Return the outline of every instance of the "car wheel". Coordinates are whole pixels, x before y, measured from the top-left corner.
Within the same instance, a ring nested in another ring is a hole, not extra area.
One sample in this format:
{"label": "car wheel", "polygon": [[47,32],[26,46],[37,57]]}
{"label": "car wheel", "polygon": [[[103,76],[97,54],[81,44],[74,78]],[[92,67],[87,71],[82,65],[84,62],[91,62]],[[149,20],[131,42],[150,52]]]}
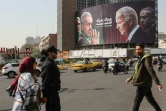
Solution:
{"label": "car wheel", "polygon": [[118,73],[116,69],[113,69],[112,72],[114,75],[117,75]]}
{"label": "car wheel", "polygon": [[125,75],[126,74],[128,74],[128,71],[126,67],[124,70]]}
{"label": "car wheel", "polygon": [[74,70],[74,72],[77,72],[77,70]]}
{"label": "car wheel", "polygon": [[93,67],[93,71],[97,70],[96,69],[96,67]]}
{"label": "car wheel", "polygon": [[14,78],[16,74],[14,71],[10,71],[10,73],[9,71],[7,76],[10,78]]}
{"label": "car wheel", "polygon": [[85,67],[83,70],[83,72],[87,72],[87,68]]}
{"label": "car wheel", "polygon": [[39,70],[35,70],[34,73],[36,76],[40,76],[40,71]]}
{"label": "car wheel", "polygon": [[126,69],[127,69],[128,72],[129,70],[129,66],[128,65]]}

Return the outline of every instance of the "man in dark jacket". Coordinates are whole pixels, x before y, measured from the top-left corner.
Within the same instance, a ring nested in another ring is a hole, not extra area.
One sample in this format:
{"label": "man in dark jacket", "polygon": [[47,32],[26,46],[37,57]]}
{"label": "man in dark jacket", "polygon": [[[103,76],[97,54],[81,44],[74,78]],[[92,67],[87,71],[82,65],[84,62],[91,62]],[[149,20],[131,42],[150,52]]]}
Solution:
{"label": "man in dark jacket", "polygon": [[134,86],[137,86],[136,96],[135,99],[133,109],[132,111],[138,111],[139,109],[140,104],[142,101],[144,96],[145,96],[149,103],[153,106],[156,111],[161,111],[161,109],[155,100],[152,94],[151,88],[152,86],[152,78],[158,86],[159,89],[162,89],[163,86],[161,85],[159,80],[153,68],[152,61],[152,56],[149,54],[145,54],[144,51],[144,45],[142,44],[137,44],[136,47],[136,54],[140,57],[138,61],[135,66],[134,75],[127,79],[126,80],[127,83],[131,81]]}
{"label": "man in dark jacket", "polygon": [[57,57],[57,52],[58,50],[53,46],[49,46],[47,50],[48,56],[44,62],[42,66],[41,77],[42,75],[42,91],[43,95],[42,99],[42,103],[46,103],[46,111],[60,111],[61,109],[60,102],[60,98],[58,92],[59,91],[61,87],[60,83],[61,83],[60,77],[60,73],[58,68],[55,62],[54,63],[54,59],[58,58]]}

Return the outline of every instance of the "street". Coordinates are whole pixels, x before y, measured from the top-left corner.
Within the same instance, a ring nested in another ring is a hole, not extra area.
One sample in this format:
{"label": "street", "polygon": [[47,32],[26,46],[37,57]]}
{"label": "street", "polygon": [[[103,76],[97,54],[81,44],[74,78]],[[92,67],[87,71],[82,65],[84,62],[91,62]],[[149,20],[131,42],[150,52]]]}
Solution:
{"label": "street", "polygon": [[[136,87],[132,87],[131,83],[125,83],[126,78],[127,78],[132,75],[134,66],[129,69],[130,70],[128,74],[120,73],[118,75],[114,75],[110,72],[109,71],[106,75],[102,70],[103,69],[98,69],[94,72],[90,71],[85,73],[84,72],[80,72],[74,73],[71,69],[67,70],[62,70],[61,73],[62,88],[60,92],[61,106],[62,111],[131,111],[136,93]],[[14,100],[13,98],[10,98],[5,90],[10,84],[13,79],[8,79],[7,76],[0,76],[0,111],[11,111]],[[161,82],[164,87],[163,86],[162,92],[158,90],[156,85],[154,82],[152,89],[153,94],[157,102],[158,102],[162,109],[162,111],[166,111],[166,95],[165,97],[166,90],[165,85],[166,87],[166,65],[163,65],[163,69],[159,73],[156,69],[156,65],[154,65],[154,67]],[[154,111],[153,107],[147,102],[146,97],[142,102],[140,107],[140,111]],[[42,104],[42,110],[40,111],[45,111],[44,107]]]}

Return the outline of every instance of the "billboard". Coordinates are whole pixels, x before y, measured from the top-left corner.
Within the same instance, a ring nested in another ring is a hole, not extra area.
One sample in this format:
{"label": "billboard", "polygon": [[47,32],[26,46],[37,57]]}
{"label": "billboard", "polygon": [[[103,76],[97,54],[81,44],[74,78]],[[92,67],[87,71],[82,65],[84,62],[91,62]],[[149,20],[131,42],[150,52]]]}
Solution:
{"label": "billboard", "polygon": [[88,8],[81,10],[78,12],[76,12],[76,23],[75,21],[76,27],[76,46],[98,45],[101,44],[111,44],[132,43],[155,43],[157,39],[156,36],[156,25],[157,15],[155,9],[155,1],[144,1],[142,2],[121,3],[108,4],[104,5],[100,5],[93,7]]}
{"label": "billboard", "polygon": [[[127,49],[125,48],[126,49],[121,48],[123,49],[119,48],[120,49],[116,48],[118,49],[91,49],[75,50],[70,50],[69,52],[69,56],[67,57],[72,58],[103,58],[118,57],[123,57],[132,56],[128,54],[127,53]],[[133,48],[132,51],[133,53]]]}

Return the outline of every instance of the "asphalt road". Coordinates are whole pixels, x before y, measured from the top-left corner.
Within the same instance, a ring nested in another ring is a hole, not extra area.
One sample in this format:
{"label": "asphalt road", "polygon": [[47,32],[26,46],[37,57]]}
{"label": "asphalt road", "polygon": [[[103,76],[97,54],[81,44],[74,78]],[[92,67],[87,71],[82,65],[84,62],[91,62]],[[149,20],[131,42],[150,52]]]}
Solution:
{"label": "asphalt road", "polygon": [[[74,73],[71,69],[67,70],[61,70],[62,89],[60,92],[61,103],[62,111],[131,111],[133,104],[135,93],[136,87],[134,87],[129,83],[125,83],[126,78],[132,75],[133,70],[130,68],[129,74],[127,74],[121,73],[117,75],[113,75],[110,71],[106,74],[105,75],[101,69],[99,69],[94,72],[85,72],[87,73],[80,72]],[[0,76],[0,111],[11,111],[14,99],[9,97],[6,92],[5,90],[9,84],[10,84],[13,79],[9,79],[5,76]],[[158,76],[161,82],[164,87],[161,92],[158,90],[156,85],[154,84],[152,89],[154,97],[161,107],[163,111],[166,111],[166,87],[165,89],[166,83],[166,64],[161,72],[155,71],[157,72],[157,76]],[[140,111],[154,111],[154,110],[151,105],[147,102],[146,98],[145,97],[140,107]],[[43,105],[42,107],[42,111],[45,111]],[[156,70],[156,64],[154,67],[155,69]]]}

